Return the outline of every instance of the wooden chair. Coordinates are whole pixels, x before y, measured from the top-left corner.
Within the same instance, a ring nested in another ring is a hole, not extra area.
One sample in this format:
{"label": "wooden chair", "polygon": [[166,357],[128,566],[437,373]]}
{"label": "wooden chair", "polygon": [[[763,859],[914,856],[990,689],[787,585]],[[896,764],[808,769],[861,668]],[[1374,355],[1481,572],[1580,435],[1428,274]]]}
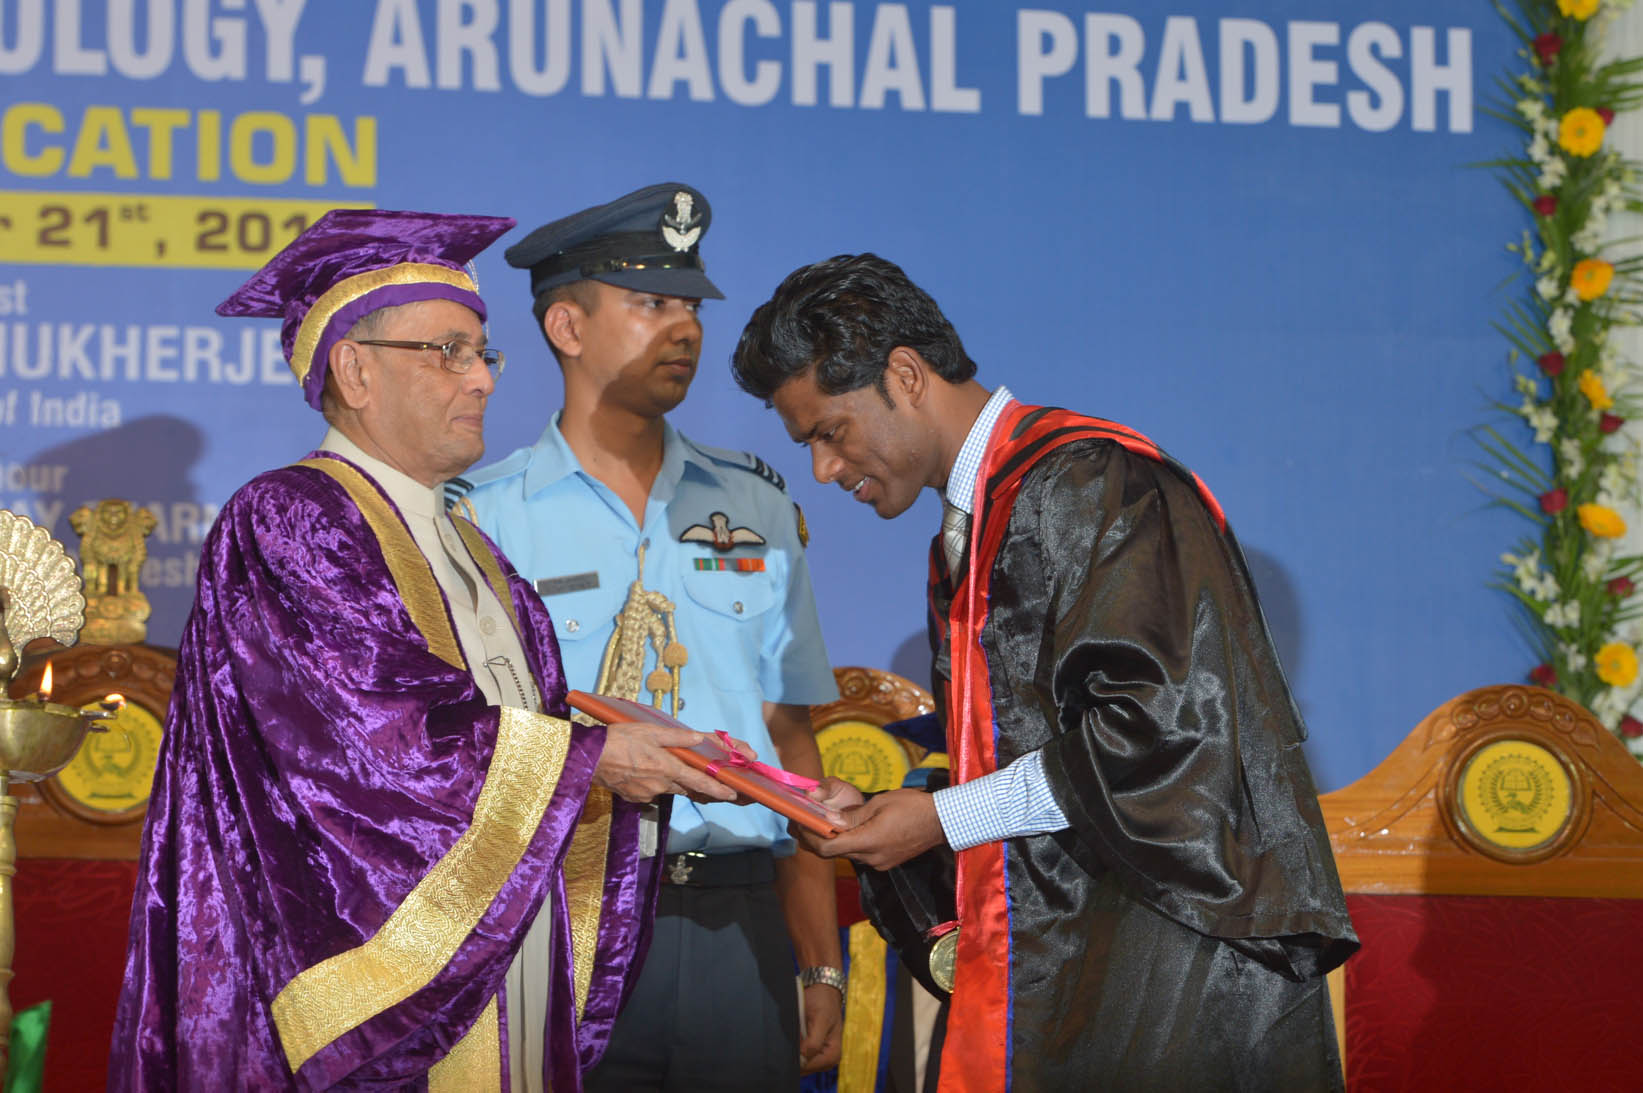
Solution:
{"label": "wooden chair", "polygon": [[1436,709],[1378,766],[1358,782],[1320,798],[1362,950],[1332,977],[1349,1090],[1532,1088],[1593,1090],[1643,1090],[1643,1055],[1636,1038],[1638,980],[1643,968],[1643,766],[1582,707],[1545,689],[1498,685],[1467,692]]}
{"label": "wooden chair", "polygon": [[[862,912],[855,874],[848,862],[838,863],[837,898],[849,972],[842,1056],[838,1069],[837,1093],[868,1093],[876,1089],[918,1090],[924,1087],[924,1070],[941,1004],[906,974]],[[934,711],[930,693],[894,673],[863,667],[841,667],[834,670],[841,698],[811,711],[825,773],[845,779],[866,792],[898,788],[921,767],[946,767],[946,755],[885,731],[882,726]]]}

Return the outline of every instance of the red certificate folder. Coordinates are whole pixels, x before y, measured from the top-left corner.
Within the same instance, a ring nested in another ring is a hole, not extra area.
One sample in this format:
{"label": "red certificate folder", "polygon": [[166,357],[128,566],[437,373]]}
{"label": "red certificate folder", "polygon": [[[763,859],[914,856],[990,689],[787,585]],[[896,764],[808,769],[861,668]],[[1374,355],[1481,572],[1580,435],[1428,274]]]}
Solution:
{"label": "red certificate folder", "polygon": [[[732,753],[711,736],[693,748],[671,747],[667,749],[691,766],[708,774],[746,797],[763,805],[824,837],[832,837],[840,833],[823,808],[800,791],[777,781],[753,767],[732,765]],[[567,697],[571,706],[606,724],[618,722],[647,722],[690,731],[697,731],[651,706],[616,697],[571,690]]]}

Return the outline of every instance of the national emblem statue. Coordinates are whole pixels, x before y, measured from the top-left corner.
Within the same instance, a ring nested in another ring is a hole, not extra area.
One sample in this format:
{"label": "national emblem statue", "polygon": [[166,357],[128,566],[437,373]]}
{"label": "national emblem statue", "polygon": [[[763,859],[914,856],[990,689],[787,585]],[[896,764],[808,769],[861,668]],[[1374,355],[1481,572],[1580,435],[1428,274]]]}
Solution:
{"label": "national emblem statue", "polygon": [[146,558],[146,537],[156,527],[156,515],[123,499],[108,499],[78,508],[70,516],[70,524],[81,537],[80,553],[88,620],[81,637],[84,641],[96,644],[140,643],[146,638],[146,621],[152,608],[139,588],[140,573]]}

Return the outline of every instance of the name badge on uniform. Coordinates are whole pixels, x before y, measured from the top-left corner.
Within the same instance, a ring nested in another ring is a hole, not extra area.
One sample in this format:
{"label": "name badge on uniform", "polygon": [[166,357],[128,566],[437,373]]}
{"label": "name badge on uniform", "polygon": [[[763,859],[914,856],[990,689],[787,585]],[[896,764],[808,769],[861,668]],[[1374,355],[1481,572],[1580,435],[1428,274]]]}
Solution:
{"label": "name badge on uniform", "polygon": [[590,571],[582,573],[538,579],[533,584],[538,594],[545,597],[565,594],[598,588],[600,583],[597,571]]}

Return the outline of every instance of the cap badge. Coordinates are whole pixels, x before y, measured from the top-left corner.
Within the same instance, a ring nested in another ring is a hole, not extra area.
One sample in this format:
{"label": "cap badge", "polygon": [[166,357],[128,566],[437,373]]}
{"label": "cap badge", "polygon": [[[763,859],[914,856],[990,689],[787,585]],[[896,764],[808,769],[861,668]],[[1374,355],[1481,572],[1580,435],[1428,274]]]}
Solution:
{"label": "cap badge", "polygon": [[698,542],[710,544],[717,551],[727,552],[740,545],[763,545],[767,542],[764,537],[747,527],[730,528],[728,516],[721,512],[712,512],[709,517],[708,525],[696,524],[686,528],[678,537],[681,542]]}
{"label": "cap badge", "polygon": [[675,251],[684,252],[696,244],[702,232],[701,218],[693,214],[693,194],[680,190],[673,195],[673,212],[663,214],[661,221],[661,233],[664,239]]}

